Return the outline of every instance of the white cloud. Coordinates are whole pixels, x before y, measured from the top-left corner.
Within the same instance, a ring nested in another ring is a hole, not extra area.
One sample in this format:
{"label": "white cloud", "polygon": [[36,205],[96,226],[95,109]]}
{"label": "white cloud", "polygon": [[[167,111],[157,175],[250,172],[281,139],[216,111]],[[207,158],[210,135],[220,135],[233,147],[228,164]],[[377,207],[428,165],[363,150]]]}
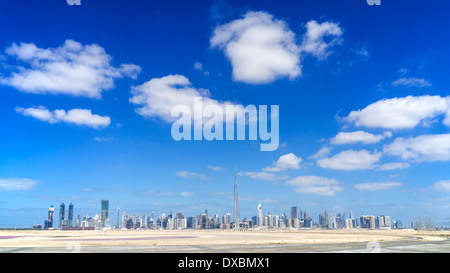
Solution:
{"label": "white cloud", "polygon": [[296,44],[295,39],[295,35],[288,27],[286,22],[274,18],[271,14],[264,12],[247,12],[242,19],[238,19],[215,28],[214,33],[210,40],[210,44],[212,48],[216,47],[222,49],[231,62],[233,69],[233,80],[242,82],[256,84],[270,83],[281,77],[297,78],[301,73],[299,54],[299,48]]}
{"label": "white cloud", "polygon": [[296,155],[292,153],[281,156],[276,162],[275,162],[270,166],[263,169],[263,171],[270,172],[279,172],[284,171],[290,169],[298,169],[300,168],[300,164],[303,160],[299,157],[295,156]]}
{"label": "white cloud", "polygon": [[404,67],[404,68],[399,69],[399,71],[397,73],[402,76],[407,76],[405,75],[409,74],[410,70],[409,69]]}
{"label": "white cloud", "polygon": [[356,151],[352,150],[347,150],[340,153],[330,158],[323,158],[318,160],[317,163],[320,167],[325,168],[337,170],[362,170],[375,168],[375,163],[379,161],[382,154],[378,152],[370,153],[369,151],[365,150]]}
{"label": "white cloud", "polygon": [[194,193],[190,192],[182,192],[180,195],[184,197],[190,197],[194,196]]}
{"label": "white cloud", "polygon": [[315,154],[307,158],[312,159],[319,159],[327,157],[327,155],[331,153],[332,148],[331,148],[327,146],[323,147]]}
{"label": "white cloud", "polygon": [[400,78],[392,83],[392,86],[398,87],[399,86],[418,87],[426,87],[431,86],[431,83],[425,79],[421,78],[407,78],[403,77],[405,78]]}
{"label": "white cloud", "polygon": [[210,72],[205,70],[204,69],[203,64],[197,61],[198,62],[195,62],[193,67],[194,67],[195,70],[202,71],[205,76],[209,76]]}
{"label": "white cloud", "polygon": [[50,124],[62,122],[70,123],[78,125],[83,125],[91,127],[97,129],[108,126],[111,122],[110,117],[106,116],[101,116],[94,114],[92,114],[91,110],[85,109],[72,109],[67,111],[63,110],[55,110],[52,112],[43,106],[40,106],[36,108],[27,108],[17,107],[16,112],[25,116],[29,116],[50,123]]}
{"label": "white cloud", "polygon": [[203,70],[203,66],[202,63],[201,63],[197,61],[197,62],[194,63],[194,69],[201,71]]}
{"label": "white cloud", "polygon": [[337,193],[342,191],[343,187],[339,185],[338,181],[335,179],[330,179],[322,177],[314,176],[300,176],[286,182],[286,186],[287,185],[295,187],[295,191],[299,193],[319,195],[322,196],[333,196]]}
{"label": "white cloud", "polygon": [[442,180],[437,182],[432,186],[432,189],[439,192],[450,192],[450,180]]}
{"label": "white cloud", "polygon": [[362,131],[357,131],[355,132],[341,132],[333,138],[330,141],[330,143],[335,145],[346,144],[352,144],[360,142],[366,144],[370,144],[377,143],[386,138],[392,136],[392,132],[386,132],[383,134],[376,135]]}
{"label": "white cloud", "polygon": [[110,141],[114,139],[113,137],[94,137],[94,140],[98,142],[103,142]]}
{"label": "white cloud", "polygon": [[[341,35],[344,33],[337,23],[327,22],[319,23],[314,20],[310,20],[306,25],[307,31],[303,38],[303,42],[300,46],[301,53],[307,53],[311,54],[320,60],[326,59],[333,52],[329,50],[332,46],[340,44],[342,41]],[[328,36],[333,38],[327,43],[323,38]]]}
{"label": "white cloud", "polygon": [[417,162],[430,161],[450,161],[450,134],[438,134],[436,135],[424,135],[408,138],[396,138],[390,145],[385,145],[383,151],[385,154],[398,156],[405,160],[413,160]]}
{"label": "white cloud", "polygon": [[27,190],[31,190],[35,188],[39,182],[35,180],[22,178],[0,178],[0,191],[14,191]]}
{"label": "white cloud", "polygon": [[[194,88],[187,77],[180,75],[169,75],[161,78],[154,78],[141,85],[133,87],[131,91],[132,95],[130,102],[137,105],[143,106],[136,109],[135,112],[145,117],[155,118],[156,116],[166,122],[172,122],[179,118],[171,117],[172,109],[176,106],[182,105],[189,108],[193,120],[197,117],[200,119],[194,122],[202,123],[206,120],[202,116],[203,113],[194,113],[195,110],[199,111],[204,110],[194,108],[195,104],[201,104],[203,108],[212,105],[220,107],[225,114],[227,106],[234,106],[238,117],[242,117],[245,113],[245,108],[241,105],[237,105],[229,101],[220,101],[210,98],[211,95],[208,89]],[[234,117],[230,117],[226,116],[224,121],[235,121]],[[254,122],[258,118],[252,116],[250,121]]]}
{"label": "white cloud", "polygon": [[184,171],[180,171],[175,174],[178,176],[187,179],[197,179],[206,180],[209,178],[204,174],[197,173],[195,172]]}
{"label": "white cloud", "polygon": [[343,31],[338,24],[331,22],[318,23],[317,21],[311,20],[305,25],[306,31],[299,45],[296,40],[296,34],[290,30],[287,23],[266,12],[258,12],[248,11],[244,17],[216,27],[210,41],[210,47],[222,49],[231,62],[233,69],[233,80],[253,84],[263,84],[270,83],[280,78],[288,77],[293,79],[301,75],[301,56],[310,54],[323,61],[332,53],[331,48],[336,45],[341,44]]}
{"label": "white cloud", "polygon": [[209,165],[208,168],[214,171],[220,171],[223,169],[219,166],[213,166]]}
{"label": "white cloud", "polygon": [[387,171],[392,170],[402,169],[409,168],[410,166],[410,164],[405,162],[392,162],[390,163],[386,163],[379,166],[379,170]]}
{"label": "white cloud", "polygon": [[110,64],[111,58],[102,47],[95,44],[87,45],[68,39],[63,45],[56,48],[52,48],[42,49],[31,43],[12,44],[5,52],[25,64],[29,67],[16,66],[18,72],[12,72],[10,76],[5,78],[0,78],[0,83],[6,85],[11,86],[19,90],[27,93],[42,94],[66,94],[74,96],[81,96],[95,98],[100,98],[103,91],[114,88],[114,79],[126,76],[135,78],[141,70],[139,66],[132,64],[122,64],[118,67],[115,67]]}
{"label": "white cloud", "polygon": [[372,191],[387,190],[391,189],[395,187],[399,187],[403,185],[403,183],[397,182],[381,182],[379,183],[360,183],[355,185],[355,189],[356,188],[359,190],[368,191]]}
{"label": "white cloud", "polygon": [[357,55],[364,57],[365,61],[366,60],[370,57],[370,54],[367,48],[367,45],[360,45],[360,44],[356,46],[349,50]]}
{"label": "white cloud", "polygon": [[411,96],[400,98],[384,99],[371,104],[361,110],[353,111],[344,119],[349,122],[353,123],[358,126],[374,127],[392,129],[401,129],[414,128],[422,122],[426,122],[440,115],[445,114],[444,124],[450,126],[450,116],[449,111],[450,105],[450,101],[449,97],[432,96],[426,95],[417,97]]}
{"label": "white cloud", "polygon": [[261,171],[263,172],[239,172],[238,175],[241,176],[247,176],[253,179],[268,181],[277,181],[289,179],[289,176],[283,175],[267,172]]}
{"label": "white cloud", "polygon": [[171,115],[172,108],[177,105],[187,105],[193,112],[194,106],[194,101],[201,98],[204,106],[212,104],[221,105],[218,101],[209,98],[210,94],[208,89],[197,89],[191,86],[192,84],[187,77],[180,75],[169,75],[161,78],[154,78],[141,85],[132,88],[132,98],[130,98],[130,102],[137,105],[142,105],[142,108],[135,109],[137,113],[145,117],[158,117],[167,122],[175,120]]}

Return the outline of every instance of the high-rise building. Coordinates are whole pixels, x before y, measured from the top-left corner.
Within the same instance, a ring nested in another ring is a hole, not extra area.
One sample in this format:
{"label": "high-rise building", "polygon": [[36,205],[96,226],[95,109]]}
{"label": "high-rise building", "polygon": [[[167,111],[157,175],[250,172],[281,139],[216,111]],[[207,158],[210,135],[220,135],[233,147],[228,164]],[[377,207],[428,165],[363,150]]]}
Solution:
{"label": "high-rise building", "polygon": [[355,218],[354,219],[354,214],[350,209],[349,212],[349,219],[354,220]]}
{"label": "high-rise building", "polygon": [[323,214],[319,214],[319,224],[322,228],[331,229],[336,229],[337,227],[336,216],[337,215],[328,213],[326,209],[325,212]]}
{"label": "high-rise building", "polygon": [[73,207],[74,207],[72,203],[71,202],[69,206],[68,217],[68,226],[71,227],[72,227],[73,223]]}
{"label": "high-rise building", "polygon": [[63,226],[63,222],[65,218],[65,206],[63,202],[60,206],[59,219],[59,223],[58,227],[61,228]]}
{"label": "high-rise building", "polygon": [[375,224],[377,228],[380,228],[385,227],[385,216],[383,215],[379,215],[375,220]]}
{"label": "high-rise building", "polygon": [[375,229],[376,228],[375,221],[375,216],[371,215],[364,215],[360,216],[360,224],[361,228],[371,229]]}
{"label": "high-rise building", "polygon": [[75,222],[75,227],[80,227],[81,225],[81,216],[78,214],[77,218]]}
{"label": "high-rise building", "polygon": [[101,203],[101,223],[102,227],[106,227],[107,226],[108,218],[109,204],[109,200],[102,200]]}
{"label": "high-rise building", "polygon": [[54,214],[54,208],[52,204],[49,208],[48,213],[48,218],[45,222],[44,225],[44,229],[53,228]]}
{"label": "high-rise building", "polygon": [[390,228],[391,228],[391,223],[390,216],[384,216],[384,219],[385,227]]}
{"label": "high-rise building", "polygon": [[296,207],[291,207],[291,219],[299,218],[298,217],[298,208]]}
{"label": "high-rise building", "polygon": [[262,208],[261,203],[259,203],[258,208],[257,224],[260,228],[261,227],[263,223]]}
{"label": "high-rise building", "polygon": [[295,205],[294,207],[291,207],[291,226],[297,229],[299,228],[300,224],[299,218],[298,215],[298,209]]}
{"label": "high-rise building", "polygon": [[120,209],[118,206],[117,210],[117,214],[116,225],[116,229],[119,229],[120,228],[120,224],[121,222],[119,220],[120,213]]}
{"label": "high-rise building", "polygon": [[237,183],[237,179],[236,166],[235,169],[235,174],[234,193],[234,225],[235,229],[239,229],[240,225],[240,221],[239,206],[238,196]]}

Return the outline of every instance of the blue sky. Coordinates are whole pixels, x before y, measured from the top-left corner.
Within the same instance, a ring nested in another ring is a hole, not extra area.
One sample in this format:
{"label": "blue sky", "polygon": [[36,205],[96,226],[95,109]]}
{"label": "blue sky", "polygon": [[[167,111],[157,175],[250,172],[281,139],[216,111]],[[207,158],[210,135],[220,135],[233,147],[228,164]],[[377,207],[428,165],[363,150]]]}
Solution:
{"label": "blue sky", "polygon": [[[107,1],[82,0],[81,6],[68,6],[65,1],[4,1],[0,10],[0,115],[0,127],[0,225],[43,223],[50,204],[58,208],[60,203],[74,203],[76,215],[99,214],[101,199],[110,199],[111,215],[117,207],[128,213],[158,214],[179,211],[193,216],[208,209],[209,214],[233,213],[234,166],[237,165],[241,214],[242,218],[256,216],[258,203],[262,201],[263,213],[288,214],[291,206],[299,206],[315,218],[326,209],[332,213],[386,214],[407,224],[418,215],[432,216],[436,224],[449,223],[450,177],[449,168],[450,154],[449,43],[448,3],[444,1],[382,1],[382,6],[368,6],[365,0],[338,1]],[[216,104],[279,105],[280,145],[276,151],[260,151],[260,141],[174,141],[171,134],[170,108],[193,92]]]}

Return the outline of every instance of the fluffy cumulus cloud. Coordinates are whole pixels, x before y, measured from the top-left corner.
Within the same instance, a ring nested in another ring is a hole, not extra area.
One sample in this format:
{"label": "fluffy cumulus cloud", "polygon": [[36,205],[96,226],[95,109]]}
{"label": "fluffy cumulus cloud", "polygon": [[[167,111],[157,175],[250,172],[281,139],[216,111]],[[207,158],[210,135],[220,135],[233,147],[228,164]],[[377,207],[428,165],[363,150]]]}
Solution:
{"label": "fluffy cumulus cloud", "polygon": [[450,161],[450,134],[438,134],[436,135],[421,135],[416,137],[406,138],[397,138],[390,144],[384,146],[383,151],[385,154],[397,156],[405,160],[412,160],[417,162],[430,161]]}
{"label": "fluffy cumulus cloud", "polygon": [[264,12],[248,12],[240,19],[216,27],[210,41],[211,47],[222,49],[231,62],[233,69],[233,80],[247,83],[258,84],[269,83],[281,77],[295,78],[301,74],[301,70],[299,56],[299,48],[296,43],[295,35],[288,27],[286,23],[282,20],[275,19],[271,14]]}
{"label": "fluffy cumulus cloud", "polygon": [[330,141],[330,143],[335,145],[348,144],[360,143],[369,144],[377,143],[386,138],[392,136],[392,132],[386,132],[382,134],[376,135],[362,131],[357,131],[355,132],[341,132],[333,138]]}
{"label": "fluffy cumulus cloud", "polygon": [[[238,117],[240,117],[245,114],[246,109],[242,106],[229,101],[219,101],[211,98],[211,95],[208,89],[194,88],[188,78],[182,75],[169,75],[161,78],[154,78],[141,85],[133,87],[131,91],[132,95],[130,102],[137,105],[142,106],[134,111],[139,114],[145,117],[154,118],[159,118],[164,121],[169,122],[175,121],[178,117],[172,117],[172,109],[176,106],[182,106],[189,109],[193,119],[198,118],[197,123],[204,123],[206,118],[202,118],[202,114],[194,111],[203,111],[193,106],[201,104],[204,109],[209,106],[218,107],[225,113],[228,106],[232,106]],[[234,117],[226,116],[224,121],[234,121]],[[253,122],[257,120],[257,116],[251,116],[250,119]]]}
{"label": "fluffy cumulus cloud", "polygon": [[171,116],[172,108],[177,105],[185,105],[194,110],[194,101],[196,100],[203,99],[203,104],[218,104],[218,102],[209,98],[209,90],[205,89],[195,89],[187,77],[180,75],[169,75],[161,78],[154,78],[141,85],[133,87],[131,91],[133,96],[129,99],[131,103],[143,106],[135,110],[137,113],[145,117],[158,117],[165,121],[170,122],[174,120]]}
{"label": "fluffy cumulus cloud", "polygon": [[380,159],[383,153],[377,152],[372,153],[366,150],[355,151],[353,150],[347,150],[341,152],[334,156],[329,158],[328,157],[317,160],[318,165],[323,168],[338,170],[344,170],[348,171],[355,170],[361,170],[372,169],[376,167],[376,164]]}
{"label": "fluffy cumulus cloud", "polygon": [[39,182],[35,180],[23,178],[0,178],[0,191],[14,191],[31,190],[35,188]]}
{"label": "fluffy cumulus cloud", "polygon": [[342,40],[341,36],[343,32],[337,23],[327,22],[319,23],[313,20],[306,24],[306,31],[300,44],[297,41],[296,34],[290,30],[286,22],[281,20],[266,12],[257,12],[249,11],[241,18],[216,27],[210,41],[211,47],[223,50],[230,61],[233,68],[233,80],[253,84],[263,84],[272,82],[277,79],[286,77],[293,79],[301,75],[301,55],[312,55],[320,60],[324,60],[332,53],[331,48],[335,45],[340,44]]}
{"label": "fluffy cumulus cloud", "polygon": [[402,186],[403,184],[404,183],[396,182],[379,182],[375,183],[360,183],[355,185],[355,188],[359,189],[357,190],[369,191],[373,191],[388,190],[393,188]]}
{"label": "fluffy cumulus cloud", "polygon": [[322,177],[314,176],[300,176],[287,181],[286,180],[286,185],[294,187],[294,190],[299,193],[308,194],[312,194],[322,196],[333,196],[342,191],[343,187],[339,185],[339,182],[335,179],[331,179]]}
{"label": "fluffy cumulus cloud", "polygon": [[[301,52],[310,54],[314,56],[320,60],[326,59],[331,53],[332,55],[331,47],[339,44],[343,41],[341,37],[343,33],[343,31],[338,24],[331,22],[327,22],[319,23],[314,20],[312,20],[305,25],[307,30],[300,47]],[[325,41],[326,36],[330,41]]]}
{"label": "fluffy cumulus cloud", "polygon": [[37,107],[24,108],[20,107],[16,108],[16,112],[20,114],[38,119],[52,124],[55,123],[64,122],[73,124],[78,125],[82,125],[90,127],[97,129],[101,128],[106,127],[111,123],[110,117],[92,114],[91,110],[85,109],[72,109],[67,111],[58,109],[53,111],[48,110],[45,106],[41,106]]}
{"label": "fluffy cumulus cloud", "polygon": [[19,90],[27,93],[44,94],[48,93],[53,94],[66,94],[74,96],[81,96],[95,98],[100,98],[103,91],[114,87],[114,79],[126,76],[135,78],[141,70],[139,66],[132,64],[122,64],[118,67],[111,66],[111,57],[107,54],[103,48],[96,44],[84,45],[73,40],[66,40],[63,45],[56,48],[40,48],[32,43],[27,43],[13,44],[6,49],[6,54],[16,59],[21,64],[13,66],[17,69],[7,77],[0,78],[0,83],[6,85],[11,86]]}
{"label": "fluffy cumulus cloud", "polygon": [[279,172],[291,169],[298,169],[300,168],[300,164],[302,160],[301,158],[292,153],[281,156],[276,162],[275,162],[270,166],[263,169],[263,171],[272,172]]}
{"label": "fluffy cumulus cloud", "polygon": [[422,123],[427,125],[427,122],[440,116],[445,115],[443,122],[445,125],[450,126],[450,97],[432,96],[426,95],[424,96],[409,96],[400,98],[384,99],[369,105],[362,110],[352,111],[345,119],[345,120],[358,126],[362,126],[375,128],[398,129],[402,129],[413,128]]}

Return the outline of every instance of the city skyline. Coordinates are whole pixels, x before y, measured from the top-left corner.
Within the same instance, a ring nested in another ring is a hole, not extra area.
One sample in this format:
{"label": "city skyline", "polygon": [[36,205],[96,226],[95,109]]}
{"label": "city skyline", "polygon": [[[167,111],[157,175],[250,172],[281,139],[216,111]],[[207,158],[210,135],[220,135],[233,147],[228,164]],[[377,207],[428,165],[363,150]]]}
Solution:
{"label": "city skyline", "polygon": [[[202,214],[198,213],[194,216],[185,216],[182,210],[176,210],[176,217],[172,211],[166,216],[165,212],[156,218],[153,210],[150,217],[146,214],[136,213],[132,215],[122,211],[118,206],[116,222],[109,223],[109,200],[102,198],[100,213],[93,216],[86,214],[82,219],[79,213],[74,225],[73,218],[73,211],[74,205],[70,203],[69,210],[65,212],[65,203],[60,204],[58,229],[170,229],[234,229],[238,230],[255,228],[260,229],[300,229],[304,228],[311,229],[317,228],[328,229],[354,229],[358,228],[371,229],[397,229],[408,228],[408,226],[403,224],[403,220],[398,219],[391,222],[390,216],[382,215],[375,216],[365,214],[355,218],[353,210],[337,214],[325,212],[318,215],[317,222],[302,208],[295,206],[290,208],[290,217],[284,213],[280,216],[269,211],[264,216],[261,201],[257,207],[257,214],[252,217],[240,219],[238,187],[237,180],[237,167],[235,166],[233,206],[233,216],[229,213],[220,216],[215,212],[214,218],[208,215],[208,209]],[[412,219],[409,228],[421,229],[426,227],[430,229],[435,228],[432,218],[427,217],[427,226],[423,221],[423,215],[418,215],[416,219]],[[48,219],[44,221],[44,225],[33,223],[33,229],[53,229],[54,206],[50,205],[48,213]]]}
{"label": "city skyline", "polygon": [[[101,200],[109,200],[109,220],[118,218],[111,208],[145,213],[179,211],[191,216],[206,210],[223,216],[238,207],[240,219],[256,216],[259,202],[265,211],[290,214],[290,207],[306,210],[315,217],[326,211],[336,214],[351,210],[357,215],[388,215],[405,223],[422,215],[433,218],[436,226],[450,226],[450,173],[450,98],[448,33],[450,25],[446,11],[450,8],[448,1],[427,2],[412,0],[405,3],[386,1],[378,5],[369,5],[366,0],[344,1],[242,1],[230,0],[149,2],[145,1],[81,1],[81,5],[68,5],[65,0],[31,1],[26,5],[8,0],[0,8],[0,24],[9,27],[0,30],[0,115],[0,227],[41,223],[47,218],[49,205],[54,205],[53,228],[70,216],[69,203],[76,204],[73,213],[98,214]],[[254,109],[247,121],[234,124],[235,118],[216,120],[216,113],[233,106],[237,111]],[[193,140],[175,139],[172,128],[176,123],[192,124],[191,132]],[[261,150],[270,130],[277,142],[275,151]],[[228,138],[228,124],[236,125],[236,139]],[[192,114],[180,117],[172,113],[177,106]],[[204,107],[200,117],[194,107],[200,101]],[[238,138],[242,123],[248,134]],[[58,208],[64,202],[66,211],[61,215]],[[260,115],[264,107],[270,110],[270,115]],[[238,180],[238,192],[232,185]],[[196,131],[202,138],[196,141]]]}
{"label": "city skyline", "polygon": [[[65,209],[64,202],[60,206],[59,212],[60,217],[58,226],[54,228],[53,223],[54,206],[50,205],[48,213],[48,219],[44,220],[44,224],[37,223],[33,224],[33,229],[61,229],[65,230],[88,229],[94,229],[98,230],[107,229],[221,229],[318,229],[391,229],[416,228],[414,229],[435,228],[432,218],[426,217],[426,225],[423,215],[411,220],[410,225],[404,224],[402,219],[391,220],[390,216],[365,214],[356,217],[352,210],[342,213],[331,213],[326,210],[315,219],[305,210],[299,210],[295,206],[290,208],[290,215],[283,213],[279,215],[269,212],[264,214],[260,202],[257,207],[257,213],[252,217],[245,217],[236,224],[237,218],[228,213],[221,216],[216,213],[208,214],[208,209],[195,215],[186,215],[181,211],[171,211],[167,214],[163,213],[157,216],[153,210],[149,215],[138,212],[132,213],[124,212],[120,215],[121,210],[118,206],[116,222],[110,221],[109,216],[109,200],[102,199],[100,212],[94,215],[84,214],[78,214],[75,223],[72,216],[65,219],[63,215],[70,215]],[[74,205],[70,202],[70,210],[72,214]],[[31,224],[26,226],[31,229]]]}

